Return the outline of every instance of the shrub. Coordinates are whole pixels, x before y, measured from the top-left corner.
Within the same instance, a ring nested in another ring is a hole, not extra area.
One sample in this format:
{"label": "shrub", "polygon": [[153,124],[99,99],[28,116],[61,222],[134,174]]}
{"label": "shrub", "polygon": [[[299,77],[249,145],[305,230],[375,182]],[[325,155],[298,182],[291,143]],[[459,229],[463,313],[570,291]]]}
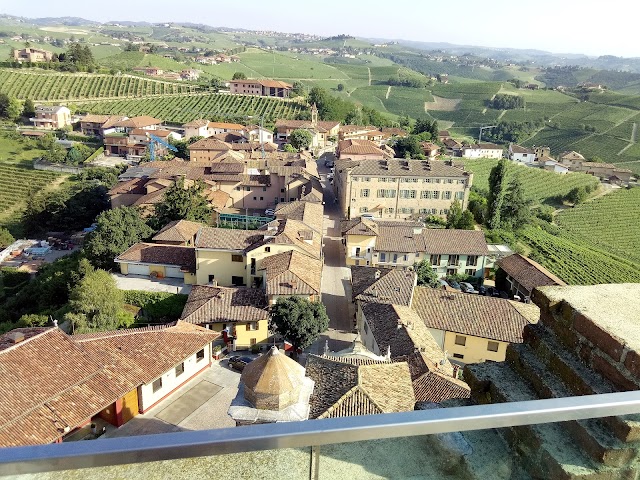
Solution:
{"label": "shrub", "polygon": [[125,291],[124,294],[124,302],[141,308],[141,316],[147,321],[153,323],[161,323],[173,321],[179,319],[186,303],[188,296],[184,294],[173,294],[166,292],[126,291]]}

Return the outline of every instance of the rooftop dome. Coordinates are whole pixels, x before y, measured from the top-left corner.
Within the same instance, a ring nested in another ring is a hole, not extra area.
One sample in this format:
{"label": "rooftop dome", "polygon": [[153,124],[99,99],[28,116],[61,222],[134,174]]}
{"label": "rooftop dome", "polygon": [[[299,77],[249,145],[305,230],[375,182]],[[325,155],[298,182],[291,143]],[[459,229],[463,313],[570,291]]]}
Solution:
{"label": "rooftop dome", "polygon": [[277,347],[273,346],[268,353],[246,365],[241,376],[241,380],[244,385],[244,398],[258,409],[269,410],[281,410],[298,402],[305,375],[305,368],[279,351]]}

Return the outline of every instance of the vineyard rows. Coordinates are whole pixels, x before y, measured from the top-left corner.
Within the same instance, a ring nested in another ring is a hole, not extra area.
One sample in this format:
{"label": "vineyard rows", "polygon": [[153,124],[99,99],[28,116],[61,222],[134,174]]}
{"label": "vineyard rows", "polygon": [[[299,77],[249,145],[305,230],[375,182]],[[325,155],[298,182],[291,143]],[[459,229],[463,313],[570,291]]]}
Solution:
{"label": "vineyard rows", "polygon": [[571,239],[560,236],[553,235],[537,227],[529,227],[523,230],[523,237],[536,253],[535,258],[566,282],[575,285],[590,285],[606,283],[640,283],[640,270],[638,266],[612,257],[576,239]]}
{"label": "vineyard rows", "polygon": [[640,264],[640,250],[638,246],[640,242],[640,188],[634,188],[629,190],[620,190],[598,198],[593,201],[563,212],[556,218],[556,222],[564,229],[581,240],[611,252],[616,255],[627,258]]}
{"label": "vineyard rows", "polygon": [[[512,176],[517,176],[523,185],[525,196],[529,201],[540,202],[556,197],[564,196],[575,187],[585,186],[595,186],[599,184],[598,179],[592,176],[580,173],[572,173],[564,175],[559,175],[549,171],[512,164],[510,163],[507,176],[507,184]],[[498,160],[481,159],[483,160],[468,160],[464,162],[466,168],[474,173],[473,185],[482,190],[489,190],[488,180],[491,169],[497,164]]]}
{"label": "vineyard rows", "polygon": [[79,104],[78,110],[98,114],[120,114],[129,116],[148,115],[173,123],[185,123],[201,117],[263,115],[265,123],[271,123],[278,119],[293,119],[304,107],[300,104],[276,98],[266,97],[257,97],[223,94],[205,94],[201,95],[192,95],[123,100],[117,100]]}
{"label": "vineyard rows", "polygon": [[188,93],[193,87],[176,83],[162,82],[127,76],[99,75],[88,75],[24,73],[7,70],[0,70],[0,92],[22,99],[28,98],[41,101],[62,99],[67,100],[91,98],[128,97],[138,97],[148,95],[159,95]]}
{"label": "vineyard rows", "polygon": [[56,178],[58,174],[53,172],[34,170],[13,165],[4,164],[0,166],[0,212],[4,212],[16,205],[26,200],[32,192],[36,192],[42,190]]}

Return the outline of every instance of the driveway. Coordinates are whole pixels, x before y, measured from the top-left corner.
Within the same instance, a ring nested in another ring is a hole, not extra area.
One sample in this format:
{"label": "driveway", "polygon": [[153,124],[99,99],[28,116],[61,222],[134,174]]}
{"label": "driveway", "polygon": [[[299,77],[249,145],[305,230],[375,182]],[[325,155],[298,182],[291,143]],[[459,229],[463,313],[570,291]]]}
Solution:
{"label": "driveway", "polygon": [[108,431],[100,438],[109,438],[193,430],[199,430],[235,427],[235,422],[226,414],[233,398],[237,395],[240,377],[240,373],[228,368],[226,360],[212,362],[212,366],[145,413],[138,415],[118,429]]}
{"label": "driveway", "polygon": [[125,275],[118,273],[112,273],[112,276],[115,280],[118,288],[122,290],[139,290],[151,292],[161,292],[189,294],[193,286],[184,284],[183,280],[176,278],[172,278],[152,279],[146,276],[132,275]]}

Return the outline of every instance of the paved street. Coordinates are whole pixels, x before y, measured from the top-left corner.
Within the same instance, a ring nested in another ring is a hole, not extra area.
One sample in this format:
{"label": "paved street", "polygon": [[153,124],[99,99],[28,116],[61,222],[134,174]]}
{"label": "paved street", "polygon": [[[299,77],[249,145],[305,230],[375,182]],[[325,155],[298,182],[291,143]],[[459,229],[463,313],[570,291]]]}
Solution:
{"label": "paved street", "polygon": [[329,343],[329,349],[335,351],[345,348],[350,344],[355,336],[352,332],[354,327],[353,322],[355,312],[351,300],[350,270],[346,267],[340,233],[340,215],[339,208],[335,201],[335,197],[332,184],[325,178],[330,169],[324,166],[325,159],[336,159],[332,153],[326,153],[318,159],[318,168],[324,188],[325,213],[324,224],[324,267],[322,281],[322,301],[326,307],[330,322],[330,330],[324,335],[307,350],[313,353],[322,353],[327,339]]}

